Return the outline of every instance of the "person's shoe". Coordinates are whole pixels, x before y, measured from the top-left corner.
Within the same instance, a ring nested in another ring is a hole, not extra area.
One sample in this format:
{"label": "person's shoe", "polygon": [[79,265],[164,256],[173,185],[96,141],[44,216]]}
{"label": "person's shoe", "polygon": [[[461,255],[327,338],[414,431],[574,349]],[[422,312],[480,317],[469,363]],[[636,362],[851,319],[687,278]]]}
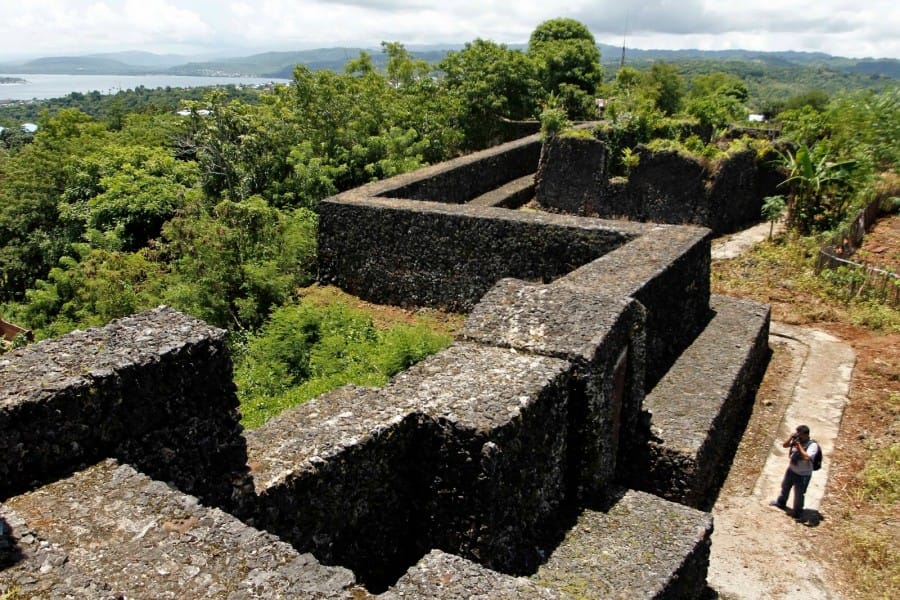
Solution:
{"label": "person's shoe", "polygon": [[769,505],[775,507],[779,508],[781,510],[786,510],[786,505],[780,503],[776,500],[769,501]]}

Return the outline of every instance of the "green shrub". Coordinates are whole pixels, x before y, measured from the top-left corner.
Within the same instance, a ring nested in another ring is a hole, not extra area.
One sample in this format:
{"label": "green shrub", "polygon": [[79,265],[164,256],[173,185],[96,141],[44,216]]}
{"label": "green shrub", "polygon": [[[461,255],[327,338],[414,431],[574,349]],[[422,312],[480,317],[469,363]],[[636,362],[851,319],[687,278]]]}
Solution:
{"label": "green shrub", "polygon": [[[900,443],[896,443],[876,451],[867,462],[862,472],[863,484],[863,492],[866,500],[873,501],[886,505],[895,505],[900,499]],[[894,404],[900,404],[900,398],[895,394],[896,399]]]}
{"label": "green shrub", "polygon": [[370,315],[338,303],[323,306],[304,300],[297,304],[277,308],[259,332],[236,344],[235,377],[245,427],[256,427],[286,409],[343,385],[382,386],[389,378],[449,344],[452,339],[450,335],[437,333],[423,325],[398,325],[385,329],[377,329]]}

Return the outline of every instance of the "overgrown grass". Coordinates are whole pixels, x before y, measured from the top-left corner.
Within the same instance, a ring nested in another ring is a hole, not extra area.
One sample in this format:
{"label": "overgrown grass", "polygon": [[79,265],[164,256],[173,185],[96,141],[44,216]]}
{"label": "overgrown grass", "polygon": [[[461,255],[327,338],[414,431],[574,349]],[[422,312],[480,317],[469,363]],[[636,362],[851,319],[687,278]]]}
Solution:
{"label": "overgrown grass", "polygon": [[821,277],[815,273],[815,263],[818,246],[815,239],[784,235],[758,245],[751,251],[733,260],[717,261],[712,278],[712,286],[715,293],[745,297],[773,305],[774,319],[793,324],[804,324],[825,321],[844,321],[878,331],[889,332],[900,332],[900,310],[881,303],[867,292],[849,295],[844,281],[837,275],[829,273]]}
{"label": "overgrown grass", "polygon": [[887,447],[875,451],[867,463],[862,473],[862,482],[861,493],[863,500],[891,506],[895,505],[900,499],[900,443],[894,443]]}
{"label": "overgrown grass", "polygon": [[881,526],[877,522],[865,527],[858,525],[850,530],[848,538],[850,554],[857,586],[857,591],[862,598],[866,598],[890,600],[900,597],[900,553],[898,549],[895,530]]}
{"label": "overgrown grass", "polygon": [[445,347],[452,341],[456,321],[452,319],[437,319],[430,313],[418,315],[399,309],[369,305],[335,291],[320,288],[310,293],[299,302],[276,309],[260,332],[235,342],[235,378],[245,427],[256,428],[281,412],[326,392],[348,384],[378,387],[386,384],[390,377]]}

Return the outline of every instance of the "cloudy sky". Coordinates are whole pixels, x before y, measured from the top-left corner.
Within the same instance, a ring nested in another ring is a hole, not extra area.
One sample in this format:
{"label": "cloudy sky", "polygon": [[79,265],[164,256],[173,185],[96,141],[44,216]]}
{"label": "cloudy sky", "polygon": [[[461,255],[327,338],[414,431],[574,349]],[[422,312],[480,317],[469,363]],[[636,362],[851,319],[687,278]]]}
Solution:
{"label": "cloudy sky", "polygon": [[289,50],[341,46],[377,48],[382,40],[416,44],[464,43],[479,37],[505,43],[524,43],[535,26],[545,19],[570,16],[586,24],[599,42],[621,46],[625,31],[629,48],[790,50],[821,51],[840,56],[900,58],[900,2],[876,0],[839,1],[831,0],[591,0],[532,1],[458,0],[107,0],[0,0],[0,62],[16,58],[128,50],[188,54]]}

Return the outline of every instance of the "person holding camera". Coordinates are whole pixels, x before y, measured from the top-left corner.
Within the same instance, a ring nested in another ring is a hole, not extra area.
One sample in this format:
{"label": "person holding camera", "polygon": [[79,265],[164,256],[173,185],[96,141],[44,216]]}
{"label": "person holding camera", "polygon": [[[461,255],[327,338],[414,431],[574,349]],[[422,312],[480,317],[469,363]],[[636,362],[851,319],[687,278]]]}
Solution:
{"label": "person holding camera", "polygon": [[794,433],[781,445],[785,448],[790,448],[789,458],[790,462],[783,479],[779,497],[769,503],[785,511],[788,495],[793,487],[793,516],[796,521],[803,522],[803,518],[805,494],[811,479],[813,471],[813,458],[820,450],[817,443],[810,439],[810,431],[807,425],[799,425]]}

